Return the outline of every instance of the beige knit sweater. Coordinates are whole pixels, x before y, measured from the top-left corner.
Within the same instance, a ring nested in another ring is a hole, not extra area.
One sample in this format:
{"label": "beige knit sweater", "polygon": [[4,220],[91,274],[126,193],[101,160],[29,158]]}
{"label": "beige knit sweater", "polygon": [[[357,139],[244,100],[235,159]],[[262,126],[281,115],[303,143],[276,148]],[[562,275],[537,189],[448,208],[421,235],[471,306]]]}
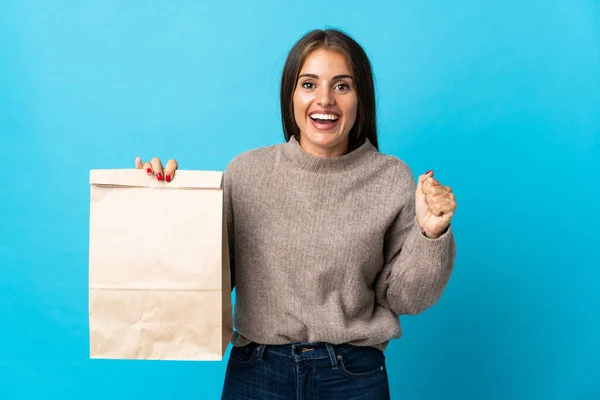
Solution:
{"label": "beige knit sweater", "polygon": [[452,230],[433,240],[423,235],[416,222],[414,205],[415,181],[409,166],[397,158],[380,153],[367,141],[361,147],[341,157],[326,159],[309,155],[293,137],[289,142],[248,151],[233,159],[225,171],[225,201],[231,253],[232,277],[236,290],[233,345],[241,346],[251,341],[264,344],[284,344],[298,342],[346,343],[385,349],[390,339],[401,336],[399,314],[416,314],[433,305],[440,297],[449,279],[455,259],[455,245]]}

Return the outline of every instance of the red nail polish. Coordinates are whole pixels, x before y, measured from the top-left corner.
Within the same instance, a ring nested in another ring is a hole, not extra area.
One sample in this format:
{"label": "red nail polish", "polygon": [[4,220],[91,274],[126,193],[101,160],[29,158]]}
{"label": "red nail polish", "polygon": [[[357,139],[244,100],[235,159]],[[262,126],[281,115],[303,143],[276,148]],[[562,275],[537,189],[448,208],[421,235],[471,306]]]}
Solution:
{"label": "red nail polish", "polygon": [[163,179],[163,177],[161,173],[159,173],[155,176],[157,176],[157,180],[160,181],[164,180]]}
{"label": "red nail polish", "polygon": [[149,169],[148,167],[147,172],[149,175],[152,171],[152,169],[150,168]]}
{"label": "red nail polish", "polygon": [[431,177],[432,175],[433,177],[433,170],[430,170],[426,172],[426,175],[430,173],[432,173]]}
{"label": "red nail polish", "polygon": [[171,182],[171,177],[170,175],[166,175],[165,180],[166,178],[166,182]]}

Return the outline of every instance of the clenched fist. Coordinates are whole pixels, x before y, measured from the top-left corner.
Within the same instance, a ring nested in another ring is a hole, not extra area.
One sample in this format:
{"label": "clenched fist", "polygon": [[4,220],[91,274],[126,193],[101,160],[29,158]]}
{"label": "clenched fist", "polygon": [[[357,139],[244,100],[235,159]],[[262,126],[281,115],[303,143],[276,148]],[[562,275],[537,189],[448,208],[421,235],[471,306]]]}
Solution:
{"label": "clenched fist", "polygon": [[447,229],[456,208],[455,196],[452,192],[450,187],[444,186],[439,182],[433,178],[433,171],[429,171],[418,178],[415,200],[415,209],[417,221],[426,236],[434,239],[442,235]]}

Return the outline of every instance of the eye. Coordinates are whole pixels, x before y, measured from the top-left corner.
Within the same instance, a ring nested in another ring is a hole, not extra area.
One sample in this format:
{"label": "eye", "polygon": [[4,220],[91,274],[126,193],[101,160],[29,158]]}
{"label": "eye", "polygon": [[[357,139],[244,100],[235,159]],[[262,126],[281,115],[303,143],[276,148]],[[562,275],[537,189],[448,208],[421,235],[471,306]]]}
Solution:
{"label": "eye", "polygon": [[343,82],[339,82],[334,88],[340,91],[348,91],[350,88],[351,87],[347,84]]}
{"label": "eye", "polygon": [[315,87],[313,83],[309,81],[306,81],[302,83],[302,87],[306,89],[314,89],[314,87]]}

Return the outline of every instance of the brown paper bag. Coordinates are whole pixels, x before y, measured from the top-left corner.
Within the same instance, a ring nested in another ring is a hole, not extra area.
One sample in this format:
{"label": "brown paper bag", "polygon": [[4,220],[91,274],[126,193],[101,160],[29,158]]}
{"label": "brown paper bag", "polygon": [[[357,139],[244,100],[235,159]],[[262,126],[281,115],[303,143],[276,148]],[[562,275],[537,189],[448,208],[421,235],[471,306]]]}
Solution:
{"label": "brown paper bag", "polygon": [[176,360],[221,360],[231,338],[232,330],[232,316],[229,259],[226,225],[223,207],[222,173],[210,171],[178,171],[172,183],[160,182],[135,169],[91,170],[90,175],[89,309],[90,358]]}

